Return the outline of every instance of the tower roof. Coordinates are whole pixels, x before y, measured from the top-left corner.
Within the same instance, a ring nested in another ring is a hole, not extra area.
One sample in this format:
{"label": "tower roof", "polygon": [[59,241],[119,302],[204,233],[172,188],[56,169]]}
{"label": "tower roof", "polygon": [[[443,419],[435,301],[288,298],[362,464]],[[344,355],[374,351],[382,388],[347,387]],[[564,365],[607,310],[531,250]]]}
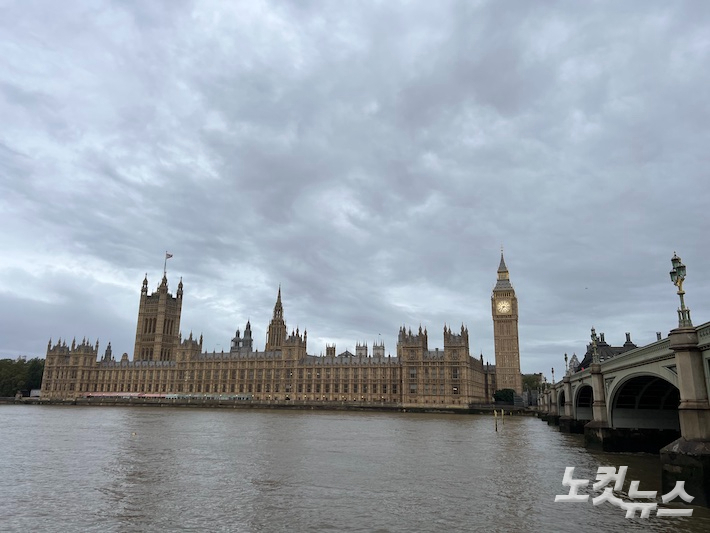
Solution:
{"label": "tower roof", "polygon": [[510,283],[508,270],[504,260],[503,252],[501,250],[501,257],[500,262],[497,273],[498,273],[497,280],[496,284],[493,290],[496,291],[506,291],[513,290],[512,284]]}
{"label": "tower roof", "polygon": [[508,270],[504,260],[504,256],[502,251],[501,253],[501,257],[500,262],[498,269],[498,272],[508,272]]}

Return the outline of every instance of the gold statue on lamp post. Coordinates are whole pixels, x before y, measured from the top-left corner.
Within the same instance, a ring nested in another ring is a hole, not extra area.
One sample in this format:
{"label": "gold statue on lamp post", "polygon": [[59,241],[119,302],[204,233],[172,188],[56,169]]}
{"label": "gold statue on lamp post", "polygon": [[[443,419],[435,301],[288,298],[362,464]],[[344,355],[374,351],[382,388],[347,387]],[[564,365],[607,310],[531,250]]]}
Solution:
{"label": "gold statue on lamp post", "polygon": [[673,267],[670,273],[671,280],[678,289],[677,293],[680,299],[680,308],[678,309],[679,323],[679,328],[692,327],[692,323],[690,315],[690,309],[685,307],[683,285],[686,275],[686,267],[674,251],[674,255],[671,261]]}

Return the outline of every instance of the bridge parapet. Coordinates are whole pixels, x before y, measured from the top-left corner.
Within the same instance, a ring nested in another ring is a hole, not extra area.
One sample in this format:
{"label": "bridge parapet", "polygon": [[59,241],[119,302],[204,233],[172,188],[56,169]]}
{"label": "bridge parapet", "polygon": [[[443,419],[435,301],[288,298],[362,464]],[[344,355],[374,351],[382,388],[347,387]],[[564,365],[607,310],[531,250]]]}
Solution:
{"label": "bridge parapet", "polygon": [[710,321],[697,327],[698,341],[698,347],[702,350],[706,350],[710,349]]}
{"label": "bridge parapet", "polygon": [[647,362],[656,359],[670,359],[675,355],[670,346],[670,340],[667,338],[642,347],[636,348],[607,360],[601,363],[602,372],[607,373],[619,368],[624,367],[637,362]]}

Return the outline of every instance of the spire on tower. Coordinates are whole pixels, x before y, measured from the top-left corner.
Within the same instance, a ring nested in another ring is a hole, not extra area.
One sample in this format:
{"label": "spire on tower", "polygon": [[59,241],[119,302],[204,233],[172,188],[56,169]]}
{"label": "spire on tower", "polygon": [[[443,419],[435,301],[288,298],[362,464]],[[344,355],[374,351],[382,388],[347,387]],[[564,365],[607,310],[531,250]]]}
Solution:
{"label": "spire on tower", "polygon": [[500,263],[498,268],[498,272],[508,272],[508,270],[505,263],[502,248],[501,249],[501,258]]}
{"label": "spire on tower", "polygon": [[499,291],[501,290],[508,291],[513,289],[512,285],[509,279],[509,273],[507,267],[505,263],[503,252],[501,250],[501,257],[499,265],[497,272],[497,282],[494,291],[498,290]]}
{"label": "spire on tower", "polygon": [[283,316],[283,308],[281,298],[281,287],[279,283],[279,286],[277,298],[274,309],[273,318],[282,318]]}
{"label": "spire on tower", "polygon": [[276,303],[275,304],[272,319],[267,331],[267,339],[265,349],[265,351],[271,351],[280,350],[288,335],[285,323],[283,317],[283,307],[281,299],[281,287],[279,283]]}

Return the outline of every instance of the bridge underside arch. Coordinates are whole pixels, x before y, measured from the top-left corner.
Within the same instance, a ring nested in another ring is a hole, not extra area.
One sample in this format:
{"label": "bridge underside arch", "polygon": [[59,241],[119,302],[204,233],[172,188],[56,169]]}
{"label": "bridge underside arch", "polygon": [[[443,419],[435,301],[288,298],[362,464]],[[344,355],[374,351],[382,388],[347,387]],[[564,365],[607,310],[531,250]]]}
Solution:
{"label": "bridge underside arch", "polygon": [[558,414],[563,415],[564,415],[565,405],[565,395],[564,390],[560,390],[557,397],[557,402]]}
{"label": "bridge underside arch", "polygon": [[593,388],[589,385],[582,385],[577,392],[575,403],[575,419],[581,421],[588,421],[593,420],[593,413],[592,409],[593,397]]}
{"label": "bridge underside arch", "polygon": [[680,431],[680,425],[678,411],[680,400],[678,388],[661,377],[650,375],[640,375],[631,378],[621,384],[614,395],[611,406],[610,419],[613,428],[665,429]]}

